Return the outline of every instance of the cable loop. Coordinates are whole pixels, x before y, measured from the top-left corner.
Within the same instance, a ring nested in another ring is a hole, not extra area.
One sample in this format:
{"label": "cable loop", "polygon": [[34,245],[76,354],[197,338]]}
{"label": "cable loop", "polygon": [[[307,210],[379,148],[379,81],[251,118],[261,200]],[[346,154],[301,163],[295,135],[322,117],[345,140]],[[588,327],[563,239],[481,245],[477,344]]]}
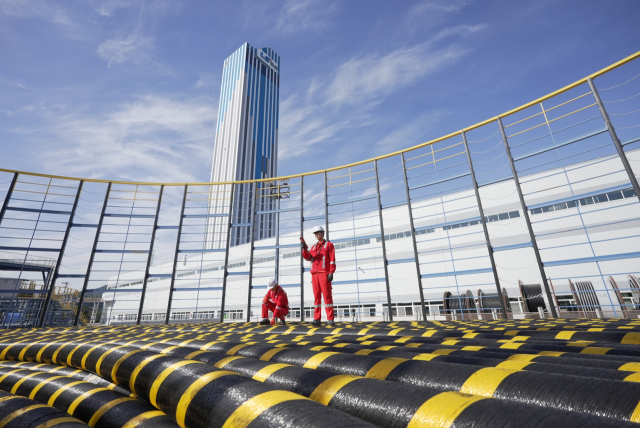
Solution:
{"label": "cable loop", "polygon": [[640,74],[639,74],[627,81],[618,85],[614,86],[608,88],[598,89],[598,91],[604,91],[617,88],[626,84],[630,82],[639,77],[640,77]]}
{"label": "cable loop", "polygon": [[485,141],[491,138],[496,135],[501,131],[499,130],[490,136],[484,139],[480,140],[468,140],[469,143],[477,143]]}

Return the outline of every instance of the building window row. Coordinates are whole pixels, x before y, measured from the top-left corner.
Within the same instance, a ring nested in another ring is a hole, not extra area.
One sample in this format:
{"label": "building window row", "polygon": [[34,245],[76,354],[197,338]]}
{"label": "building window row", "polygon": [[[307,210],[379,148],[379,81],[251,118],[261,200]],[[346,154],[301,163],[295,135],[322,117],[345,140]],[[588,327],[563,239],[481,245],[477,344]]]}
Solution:
{"label": "building window row", "polygon": [[[506,212],[493,215],[485,216],[486,223],[516,218],[520,217],[519,211],[513,211],[509,212]],[[476,221],[464,222],[443,226],[441,230],[448,230],[466,227],[481,224],[481,220],[474,220]],[[385,241],[411,237],[411,231],[404,231],[393,234],[385,235]],[[416,235],[420,235],[430,233],[434,233],[436,229],[433,228],[427,229],[416,230]],[[376,242],[381,242],[381,237],[376,238]]]}
{"label": "building window row", "polygon": [[598,195],[574,200],[556,204],[553,204],[529,210],[532,215],[561,210],[578,207],[578,205],[582,206],[595,204],[627,198],[632,198],[636,197],[634,188],[632,188],[622,190],[605,193]]}

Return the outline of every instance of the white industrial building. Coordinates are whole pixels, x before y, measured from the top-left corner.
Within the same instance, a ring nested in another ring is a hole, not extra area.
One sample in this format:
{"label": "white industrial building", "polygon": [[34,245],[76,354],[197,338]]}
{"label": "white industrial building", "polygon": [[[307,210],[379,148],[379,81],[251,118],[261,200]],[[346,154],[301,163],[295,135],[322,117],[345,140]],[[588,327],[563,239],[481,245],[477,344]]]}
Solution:
{"label": "white industrial building", "polygon": [[[617,155],[612,155],[520,178],[546,273],[563,317],[583,315],[588,308],[599,311],[587,315],[613,317],[638,309],[635,276],[640,274],[640,255],[637,245],[640,234],[639,202]],[[477,301],[479,289],[487,296],[497,293],[473,188],[436,198],[413,202],[413,213],[428,319],[445,319],[443,294],[461,295],[470,290]],[[337,269],[333,285],[336,319],[359,317],[363,320],[382,320],[387,318],[387,293],[377,210],[346,222],[329,223],[330,239],[336,247]],[[485,186],[480,189],[501,287],[507,290],[514,317],[523,317],[525,310],[518,284],[542,284],[513,178]],[[420,302],[411,235],[406,204],[384,209],[384,224],[392,314],[396,320],[420,319]],[[179,302],[173,297],[171,320],[211,320],[220,316],[220,301],[222,292],[223,262],[209,262],[200,254],[179,259],[175,290],[182,286]],[[107,287],[115,292],[104,292],[105,309],[101,323],[135,322],[141,293],[126,293],[126,287],[139,288],[144,272],[129,272],[111,280]],[[246,276],[233,274],[248,271],[249,243],[230,247],[225,314],[227,320],[246,319],[248,280]],[[275,237],[255,241],[251,320],[257,320],[268,279],[276,273],[274,251],[259,248],[275,245]],[[300,318],[300,253],[298,248],[280,248],[279,278],[288,293],[292,320]],[[171,278],[149,279],[142,322],[164,322]],[[310,319],[313,299],[309,266],[305,261],[304,288],[306,318]],[[626,153],[634,170],[640,172],[640,149]],[[151,267],[151,274],[171,274],[171,263]],[[584,290],[581,298],[571,291],[570,283],[590,284]],[[296,242],[298,232],[280,236],[280,242]],[[305,238],[312,243],[311,224],[305,224]],[[474,309],[467,316],[479,316]],[[487,309],[483,316],[494,316]],[[542,292],[547,308],[550,304]]]}

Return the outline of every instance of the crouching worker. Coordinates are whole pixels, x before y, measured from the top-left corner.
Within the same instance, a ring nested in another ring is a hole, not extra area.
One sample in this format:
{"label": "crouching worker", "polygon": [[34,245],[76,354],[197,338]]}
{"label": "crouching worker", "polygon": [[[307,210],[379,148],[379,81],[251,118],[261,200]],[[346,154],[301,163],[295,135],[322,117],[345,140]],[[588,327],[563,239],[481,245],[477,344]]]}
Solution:
{"label": "crouching worker", "polygon": [[[288,300],[286,292],[278,285],[278,281],[274,278],[270,278],[268,285],[268,291],[263,300],[262,305],[262,314],[263,320],[259,323],[262,325],[275,325],[277,319],[277,324],[286,324],[285,317],[289,312]],[[273,312],[273,317],[270,322],[268,317],[269,311]]]}

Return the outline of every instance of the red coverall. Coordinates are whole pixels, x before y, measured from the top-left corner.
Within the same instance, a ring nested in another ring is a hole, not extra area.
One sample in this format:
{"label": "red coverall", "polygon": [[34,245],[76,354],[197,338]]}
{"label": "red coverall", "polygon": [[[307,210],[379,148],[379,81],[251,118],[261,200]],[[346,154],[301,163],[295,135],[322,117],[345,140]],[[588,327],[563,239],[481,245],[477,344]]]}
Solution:
{"label": "red coverall", "polygon": [[334,245],[330,242],[324,240],[317,243],[309,250],[303,249],[302,254],[305,260],[312,261],[312,265],[311,269],[314,298],[314,319],[321,320],[321,293],[324,297],[325,307],[328,320],[334,320],[334,313],[331,282],[327,281],[327,274],[336,272],[335,255]]}
{"label": "red coverall", "polygon": [[288,298],[285,291],[278,284],[268,291],[263,300],[262,305],[262,318],[268,318],[268,313],[269,311],[273,312],[275,318],[284,319],[289,312]]}

